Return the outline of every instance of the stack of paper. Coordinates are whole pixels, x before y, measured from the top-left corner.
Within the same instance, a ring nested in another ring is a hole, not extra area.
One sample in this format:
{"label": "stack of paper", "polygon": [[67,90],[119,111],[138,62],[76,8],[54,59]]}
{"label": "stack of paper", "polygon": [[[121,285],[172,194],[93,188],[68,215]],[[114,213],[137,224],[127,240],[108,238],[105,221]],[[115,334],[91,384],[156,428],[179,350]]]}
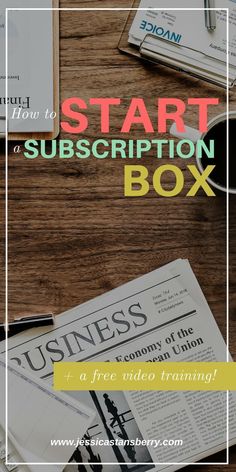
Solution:
{"label": "stack of paper", "polygon": [[[141,46],[140,53],[148,58],[162,62],[168,65],[177,67],[186,71],[193,72],[204,75],[210,79],[212,76],[225,84],[227,75],[227,15],[226,10],[222,10],[222,4],[221,0],[215,0],[215,8],[219,8],[216,13],[217,20],[215,31],[209,31],[206,27],[204,10],[197,10],[193,11],[188,9],[199,7],[194,0],[182,0],[176,5],[176,0],[169,0],[165,3],[165,7],[171,10],[164,10],[162,3],[155,0],[142,0],[139,7],[146,10],[138,10],[135,17],[129,33],[129,42],[134,45]],[[224,4],[224,8],[229,8],[229,79],[230,83],[235,81],[236,76],[236,41],[235,20],[236,8],[230,0],[225,0]],[[174,10],[177,8],[183,8],[184,10]]]}
{"label": "stack of paper", "polygon": [[[4,460],[5,448],[4,430],[6,418],[6,411],[8,411],[7,425],[8,429],[8,453],[7,462],[12,465],[6,465],[9,471],[14,469],[18,463],[35,464],[29,466],[31,471],[39,472],[40,468],[36,464],[48,463],[47,470],[51,472],[59,472],[65,467],[61,464],[67,463],[74,451],[73,445],[52,447],[51,440],[57,438],[59,431],[62,439],[82,437],[94,419],[94,411],[61,392],[54,392],[51,387],[38,379],[30,373],[10,362],[8,366],[8,394],[6,403],[2,402],[0,408],[1,448],[0,446],[2,460]],[[5,397],[4,385],[5,373],[5,357],[0,355],[0,376],[1,380],[0,387],[1,399]]]}

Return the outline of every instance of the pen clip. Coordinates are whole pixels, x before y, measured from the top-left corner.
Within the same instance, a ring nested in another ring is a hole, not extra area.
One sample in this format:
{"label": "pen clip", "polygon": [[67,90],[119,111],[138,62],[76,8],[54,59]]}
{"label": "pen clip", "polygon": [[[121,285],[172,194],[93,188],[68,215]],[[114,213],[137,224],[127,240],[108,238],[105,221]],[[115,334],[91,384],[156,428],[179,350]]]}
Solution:
{"label": "pen clip", "polygon": [[47,319],[52,319],[54,318],[52,313],[47,313],[49,314],[38,314],[27,316],[15,317],[13,322],[14,324],[20,322],[35,321]]}
{"label": "pen clip", "polygon": [[[5,133],[6,135],[5,131],[6,117],[2,115],[0,115],[0,137],[5,137]],[[4,122],[4,126],[2,128],[1,124],[2,126],[2,122]]]}

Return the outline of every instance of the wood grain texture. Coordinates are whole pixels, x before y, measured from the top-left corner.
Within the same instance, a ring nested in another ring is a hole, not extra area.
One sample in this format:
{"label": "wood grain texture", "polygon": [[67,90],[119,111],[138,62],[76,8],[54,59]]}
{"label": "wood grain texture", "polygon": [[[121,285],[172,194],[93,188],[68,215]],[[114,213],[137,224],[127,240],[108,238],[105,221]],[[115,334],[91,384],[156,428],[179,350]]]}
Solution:
{"label": "wood grain texture", "polygon": [[[186,190],[178,197],[170,199],[158,198],[153,190],[145,197],[138,199],[125,198],[123,184],[124,161],[107,159],[102,161],[93,158],[86,160],[39,159],[30,161],[13,154],[13,143],[9,143],[9,314],[12,319],[15,315],[43,312],[59,313],[146,273],[176,258],[188,258],[205,294],[224,336],[226,332],[226,203],[225,196],[221,194],[214,198],[207,198],[201,191],[196,198],[185,198]],[[127,13],[121,12],[60,12],[60,85],[61,101],[70,96],[79,96],[87,100],[91,97],[104,96],[122,97],[122,106],[111,113],[112,125],[109,139],[123,137],[119,132],[130,98],[134,96],[144,97],[152,118],[156,120],[156,98],[166,96],[176,97],[186,100],[189,96],[204,97],[219,97],[221,101],[220,110],[225,111],[225,93],[221,89],[163,67],[153,66],[119,52],[117,46]],[[232,196],[230,203],[230,349],[236,359],[236,216],[235,212],[236,200]],[[128,7],[133,3],[128,0],[121,0],[115,5],[111,0],[82,2],[75,0],[62,0],[61,7]],[[231,472],[235,471],[236,455],[235,449],[231,455],[231,466],[202,467],[197,465],[185,470],[197,472]],[[89,139],[100,137],[98,113],[90,107],[88,111],[90,127],[83,136]],[[176,160],[186,176],[186,189],[192,185],[193,179],[186,170],[186,161]],[[150,156],[141,162],[153,173],[158,163]],[[187,114],[189,125],[197,126],[197,115],[189,107]],[[4,157],[1,163],[2,186],[1,215],[4,209]],[[236,110],[235,91],[230,93],[230,108]],[[142,130],[137,128],[130,137],[135,140],[143,135]],[[225,458],[222,452],[209,460],[222,462]],[[1,300],[4,307],[4,279],[1,284]],[[0,153],[4,156],[4,146],[1,142]],[[61,133],[60,139],[73,137]],[[166,153],[162,163],[170,162]],[[2,237],[1,248],[3,253],[4,241]],[[212,108],[211,117],[216,114]]]}

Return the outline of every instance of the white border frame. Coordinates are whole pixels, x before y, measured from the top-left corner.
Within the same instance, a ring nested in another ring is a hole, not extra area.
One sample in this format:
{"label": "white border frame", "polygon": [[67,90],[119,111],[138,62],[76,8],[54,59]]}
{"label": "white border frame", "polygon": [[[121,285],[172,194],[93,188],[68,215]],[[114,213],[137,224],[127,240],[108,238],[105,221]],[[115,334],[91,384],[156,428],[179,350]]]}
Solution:
{"label": "white border frame", "polygon": [[[226,206],[226,297],[226,321],[227,325],[226,332],[226,358],[229,363],[229,8],[165,8],[130,8],[126,7],[122,8],[117,7],[113,8],[56,8],[5,8],[5,53],[6,75],[6,82],[5,93],[8,98],[8,12],[11,11],[141,11],[152,10],[156,11],[160,10],[173,11],[204,11],[208,10],[219,11],[219,10],[226,11],[227,17],[227,28],[226,35],[227,45],[226,52],[227,56],[226,73],[226,78],[227,82],[226,89],[226,104],[227,126],[227,165]],[[5,356],[6,362],[5,385],[5,409],[6,407],[5,430],[6,465],[14,466],[25,465],[61,465],[66,466],[71,465],[75,466],[78,463],[34,463],[11,463],[7,461],[8,455],[8,337],[7,333],[8,329],[8,104],[6,100],[6,105],[5,154],[6,152],[5,161],[5,313],[6,335],[6,347]],[[168,465],[166,466],[177,465],[185,466],[192,465],[229,465],[229,392],[227,389],[226,393],[227,409],[226,407],[227,417],[226,425],[227,427],[226,442],[227,462],[222,462],[218,463],[214,462],[192,462],[151,463],[155,466],[160,465]],[[101,465],[117,465],[117,462],[107,463]],[[143,463],[134,463],[137,465],[147,465],[147,461]],[[96,463],[82,463],[85,465],[96,465]],[[130,465],[133,463],[122,463],[122,465]]]}

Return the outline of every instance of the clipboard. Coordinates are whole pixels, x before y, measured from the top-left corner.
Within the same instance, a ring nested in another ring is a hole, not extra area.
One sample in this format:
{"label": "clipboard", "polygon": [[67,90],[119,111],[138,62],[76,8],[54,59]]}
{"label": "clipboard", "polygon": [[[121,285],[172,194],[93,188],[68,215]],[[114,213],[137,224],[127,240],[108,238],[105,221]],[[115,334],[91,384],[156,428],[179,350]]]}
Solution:
{"label": "clipboard", "polygon": [[[52,39],[53,45],[53,105],[53,109],[56,113],[56,117],[53,121],[53,132],[30,132],[24,133],[16,132],[8,132],[8,141],[24,141],[29,139],[42,140],[51,140],[55,138],[59,133],[59,126],[60,122],[59,113],[59,106],[60,102],[59,95],[59,11],[55,10],[52,12],[53,30],[53,35]],[[59,8],[59,0],[52,0],[52,8]],[[2,136],[5,137],[5,134]]]}
{"label": "clipboard", "polygon": [[[230,89],[236,84],[236,69],[233,65],[229,67],[229,79],[227,83],[226,71],[227,65],[226,63],[206,55],[192,48],[180,45],[171,41],[149,33],[145,37],[139,47],[129,43],[129,32],[137,10],[131,10],[129,14],[119,41],[118,48],[121,52],[134,56],[140,59],[145,60],[157,65],[160,64],[189,75],[196,78],[201,79],[218,86],[226,88],[228,84]],[[133,0],[132,8],[138,9],[141,0]],[[198,55],[202,57],[201,62],[193,57]]]}

